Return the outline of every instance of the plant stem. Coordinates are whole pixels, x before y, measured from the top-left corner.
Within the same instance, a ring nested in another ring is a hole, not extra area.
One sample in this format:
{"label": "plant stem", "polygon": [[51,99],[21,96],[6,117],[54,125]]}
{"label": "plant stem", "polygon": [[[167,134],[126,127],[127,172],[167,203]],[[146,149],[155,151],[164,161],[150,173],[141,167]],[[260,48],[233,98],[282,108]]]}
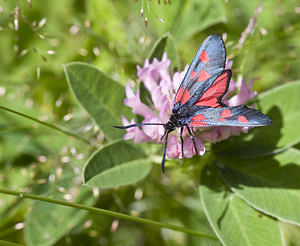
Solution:
{"label": "plant stem", "polygon": [[217,240],[216,236],[208,234],[198,231],[196,231],[183,227],[160,222],[148,219],[133,216],[122,213],[112,211],[93,207],[87,206],[80,204],[53,199],[48,198],[35,195],[23,192],[6,189],[0,188],[0,193],[17,196],[21,198],[26,198],[45,202],[71,207],[88,211],[100,214],[111,216],[122,219],[139,223],[145,224],[152,225],[157,227],[166,228],[182,232],[190,235],[208,238],[212,239]]}
{"label": "plant stem", "polygon": [[[16,232],[16,228],[15,230],[14,226],[10,226],[10,227],[7,228],[7,226],[3,231],[1,228],[0,234],[0,238],[4,238],[7,237],[7,236],[12,234]],[[0,244],[1,246],[1,242]]]}
{"label": "plant stem", "polygon": [[3,246],[1,245],[6,246],[24,246],[20,244],[19,244],[6,241],[2,240],[0,240],[0,245]]}
{"label": "plant stem", "polygon": [[3,106],[0,106],[0,109],[10,112],[15,114],[26,118],[36,122],[40,124],[53,129],[62,133],[66,135],[71,136],[89,145],[90,145],[90,143],[87,139],[83,138],[80,136],[68,131],[62,129],[57,126],[54,125],[43,121],[41,121],[35,118],[17,111],[11,109]]}

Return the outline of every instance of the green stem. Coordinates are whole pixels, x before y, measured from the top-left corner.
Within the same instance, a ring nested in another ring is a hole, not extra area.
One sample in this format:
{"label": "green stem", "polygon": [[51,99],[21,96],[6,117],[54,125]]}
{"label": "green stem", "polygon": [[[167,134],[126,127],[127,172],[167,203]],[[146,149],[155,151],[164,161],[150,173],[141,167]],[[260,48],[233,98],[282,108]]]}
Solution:
{"label": "green stem", "polygon": [[203,237],[212,239],[217,240],[217,238],[213,235],[207,234],[199,231],[195,231],[184,227],[173,225],[152,220],[133,216],[122,213],[112,211],[99,208],[92,207],[70,202],[47,198],[31,194],[7,189],[0,188],[0,193],[17,196],[21,198],[27,198],[46,202],[71,207],[88,211],[100,214],[111,216],[122,219],[139,223],[151,225],[159,227],[166,228],[178,231],[195,236]]}
{"label": "green stem", "polygon": [[3,106],[0,106],[0,109],[10,112],[15,114],[26,118],[36,122],[40,124],[53,129],[62,133],[66,135],[71,136],[79,140],[84,142],[85,143],[90,145],[90,142],[86,139],[73,133],[62,129],[52,124],[46,123],[48,122],[41,121],[28,115],[22,113],[8,108]]}
{"label": "green stem", "polygon": [[3,246],[1,245],[6,246],[24,246],[20,244],[19,244],[6,241],[2,240],[0,240],[0,245]]}
{"label": "green stem", "polygon": [[16,229],[12,226],[7,228],[6,227],[3,231],[1,228],[0,234],[0,238],[4,238],[7,237],[7,236],[12,234],[16,232]]}

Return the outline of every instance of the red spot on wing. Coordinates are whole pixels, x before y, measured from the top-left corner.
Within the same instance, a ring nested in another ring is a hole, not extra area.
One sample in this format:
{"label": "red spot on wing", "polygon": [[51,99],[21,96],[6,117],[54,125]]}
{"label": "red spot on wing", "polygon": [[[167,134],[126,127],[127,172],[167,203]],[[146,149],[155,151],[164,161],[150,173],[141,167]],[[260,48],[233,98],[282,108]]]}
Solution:
{"label": "red spot on wing", "polygon": [[205,50],[203,51],[202,51],[200,55],[200,59],[202,63],[207,63],[209,61],[209,57],[207,52]]}
{"label": "red spot on wing", "polygon": [[223,111],[222,112],[220,116],[221,117],[231,117],[232,115],[230,109],[227,109]]}
{"label": "red spot on wing", "polygon": [[201,70],[198,74],[197,82],[198,80],[198,82],[202,82],[206,80],[210,77],[209,73],[205,70]]}
{"label": "red spot on wing", "polygon": [[191,121],[189,125],[192,126],[205,126],[206,124],[206,123],[202,121],[207,119],[206,118],[204,115],[200,114],[197,115],[191,118]]}
{"label": "red spot on wing", "polygon": [[[220,104],[218,102],[218,97],[222,96],[225,92],[227,87],[227,84],[229,73],[227,72],[223,73],[212,83],[212,84],[204,93],[200,98],[195,104],[195,105],[200,106],[219,107],[220,107]],[[225,109],[222,113],[225,111],[226,111]]]}
{"label": "red spot on wing", "polygon": [[204,126],[207,124],[205,122],[199,121],[193,121],[188,125],[194,127],[199,127]]}
{"label": "red spot on wing", "polygon": [[224,118],[218,118],[218,121],[226,121],[226,119]]}
{"label": "red spot on wing", "polygon": [[239,122],[244,123],[248,123],[249,122],[245,116],[239,116],[238,119]]}
{"label": "red spot on wing", "polygon": [[204,115],[200,114],[197,115],[191,118],[192,121],[201,121],[206,120],[206,117]]}
{"label": "red spot on wing", "polygon": [[191,97],[191,96],[188,89],[186,89],[183,94],[181,99],[180,104],[183,104],[188,101]]}
{"label": "red spot on wing", "polygon": [[181,86],[176,95],[175,99],[175,103],[177,103],[180,99],[182,96],[183,91],[183,87]]}
{"label": "red spot on wing", "polygon": [[196,76],[196,72],[193,70],[190,75],[191,80],[192,79]]}

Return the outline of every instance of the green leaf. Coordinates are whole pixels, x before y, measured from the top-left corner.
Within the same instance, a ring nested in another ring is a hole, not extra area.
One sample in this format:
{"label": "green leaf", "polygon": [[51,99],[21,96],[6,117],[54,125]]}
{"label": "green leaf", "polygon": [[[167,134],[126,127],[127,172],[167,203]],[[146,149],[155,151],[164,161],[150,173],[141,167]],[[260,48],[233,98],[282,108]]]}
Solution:
{"label": "green leaf", "polygon": [[167,43],[166,50],[168,57],[171,61],[171,68],[177,69],[180,68],[180,61],[178,53],[176,47],[176,43],[174,38],[169,32],[168,35],[168,39]]}
{"label": "green leaf", "polygon": [[[0,203],[1,203],[0,210],[0,233],[16,221],[19,221],[20,218],[28,208],[28,204],[23,200],[19,200],[18,198],[11,196],[6,196],[1,194]],[[20,190],[29,185],[32,181],[32,177],[26,168],[16,165],[12,166],[8,167],[1,167],[1,171],[0,178],[1,176],[0,188],[9,189],[13,186],[15,190]]]}
{"label": "green leaf", "polygon": [[157,40],[153,46],[152,50],[150,51],[149,58],[149,62],[152,63],[153,59],[156,58],[159,60],[161,60],[162,57],[167,43],[168,38],[168,34],[166,34]]}
{"label": "green leaf", "polygon": [[202,171],[200,187],[200,198],[205,213],[213,229],[222,243],[223,245],[236,246],[244,245],[251,246],[266,246],[270,245],[271,246],[282,245],[280,229],[277,221],[254,210],[244,202],[236,195],[228,190],[221,182],[213,168],[207,165]]}
{"label": "green leaf", "polygon": [[[224,181],[231,189],[234,192],[249,204],[259,210],[263,212],[279,219],[300,225],[300,216],[299,212],[300,202],[300,151],[295,149],[290,149],[273,157],[245,160],[241,161],[227,160],[220,161],[222,164],[218,165],[219,173]],[[230,167],[224,166],[223,164],[230,165]]]}
{"label": "green leaf", "polygon": [[282,233],[284,237],[285,244],[283,245],[290,246],[297,246],[299,243],[296,242],[300,242],[300,227],[295,225],[290,224],[282,222],[280,222],[280,226]]}
{"label": "green leaf", "polygon": [[190,38],[197,33],[211,26],[219,23],[226,22],[226,18],[224,9],[222,1],[199,1],[193,0],[191,1],[187,1],[184,9],[180,12],[181,14],[177,19],[174,24],[171,32],[173,35],[177,43],[179,43]]}
{"label": "green leaf", "polygon": [[103,188],[108,188],[131,184],[136,182],[142,179],[150,172],[151,168],[151,163],[143,151],[139,148],[124,141],[118,141],[107,145],[97,151],[88,161],[85,167],[84,172],[84,179],[85,183],[92,187]]}
{"label": "green leaf", "polygon": [[70,87],[79,102],[86,110],[95,121],[108,139],[112,140],[122,138],[123,132],[113,128],[112,126],[115,125],[121,124],[121,115],[126,115],[130,114],[129,108],[124,105],[123,101],[125,97],[125,88],[120,84],[105,74],[100,70],[94,67],[84,63],[75,62],[65,65],[65,71],[66,77]]}
{"label": "green leaf", "polygon": [[242,134],[238,137],[232,137],[213,146],[215,153],[220,156],[228,156],[236,158],[260,157],[270,155],[278,152],[283,149],[290,147],[300,142],[300,128],[298,127],[300,124],[300,102],[299,98],[300,90],[300,81],[289,83],[261,94],[258,99],[259,99],[260,110],[268,115],[273,121],[272,125],[264,127],[258,127],[250,130],[250,134]]}
{"label": "green leaf", "polygon": [[[24,230],[24,237],[27,245],[39,246],[39,245],[43,246],[52,245],[56,242],[78,224],[86,215],[87,211],[80,210],[50,203],[34,201],[31,209],[26,214],[25,222],[26,226]],[[47,191],[42,195],[49,196],[52,198],[64,200],[65,194],[71,195],[71,197],[74,202],[90,206],[94,204],[96,198],[92,194],[89,188],[85,187],[78,183],[78,176],[75,175],[72,168],[63,169],[61,177],[56,176],[55,182],[51,182],[44,184],[48,187],[45,187]]]}
{"label": "green leaf", "polygon": [[173,36],[168,32],[156,41],[153,46],[149,54],[149,59],[150,63],[152,62],[154,58],[158,58],[156,59],[161,60],[164,52],[166,52],[168,57],[171,61],[171,67],[176,68],[178,68],[180,64],[179,57],[176,49],[176,45]]}
{"label": "green leaf", "polygon": [[[188,214],[187,212],[188,227],[195,230],[198,230],[210,235],[216,235],[210,226],[206,216],[203,210],[199,204],[199,198],[198,196],[192,197],[187,196],[185,197],[184,197],[181,203],[183,206],[189,209]],[[187,245],[191,246],[206,245],[210,245],[217,246],[222,245],[219,240],[202,237],[191,237],[189,242]]]}

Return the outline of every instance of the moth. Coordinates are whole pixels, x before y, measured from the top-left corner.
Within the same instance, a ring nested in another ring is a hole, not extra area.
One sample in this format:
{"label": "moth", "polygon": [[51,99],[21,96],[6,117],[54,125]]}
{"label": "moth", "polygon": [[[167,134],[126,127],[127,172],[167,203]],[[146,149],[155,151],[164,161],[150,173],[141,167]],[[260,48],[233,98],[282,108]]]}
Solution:
{"label": "moth", "polygon": [[198,153],[195,141],[191,129],[193,127],[231,126],[249,127],[264,126],[271,124],[272,120],[266,115],[255,109],[249,108],[244,105],[229,107],[222,102],[222,98],[227,92],[232,74],[231,70],[225,70],[226,52],[224,43],[220,35],[214,34],[206,38],[195,55],[188,70],[175,95],[174,104],[169,121],[164,124],[160,123],[147,123],[133,124],[125,126],[113,126],[117,128],[124,129],[146,125],[163,125],[165,130],[163,137],[165,137],[164,150],[161,165],[164,174],[164,166],[166,155],[166,148],[169,133],[173,131],[177,128],[180,128],[181,149],[183,154],[183,140],[182,133],[185,126],[191,136],[196,153]]}

